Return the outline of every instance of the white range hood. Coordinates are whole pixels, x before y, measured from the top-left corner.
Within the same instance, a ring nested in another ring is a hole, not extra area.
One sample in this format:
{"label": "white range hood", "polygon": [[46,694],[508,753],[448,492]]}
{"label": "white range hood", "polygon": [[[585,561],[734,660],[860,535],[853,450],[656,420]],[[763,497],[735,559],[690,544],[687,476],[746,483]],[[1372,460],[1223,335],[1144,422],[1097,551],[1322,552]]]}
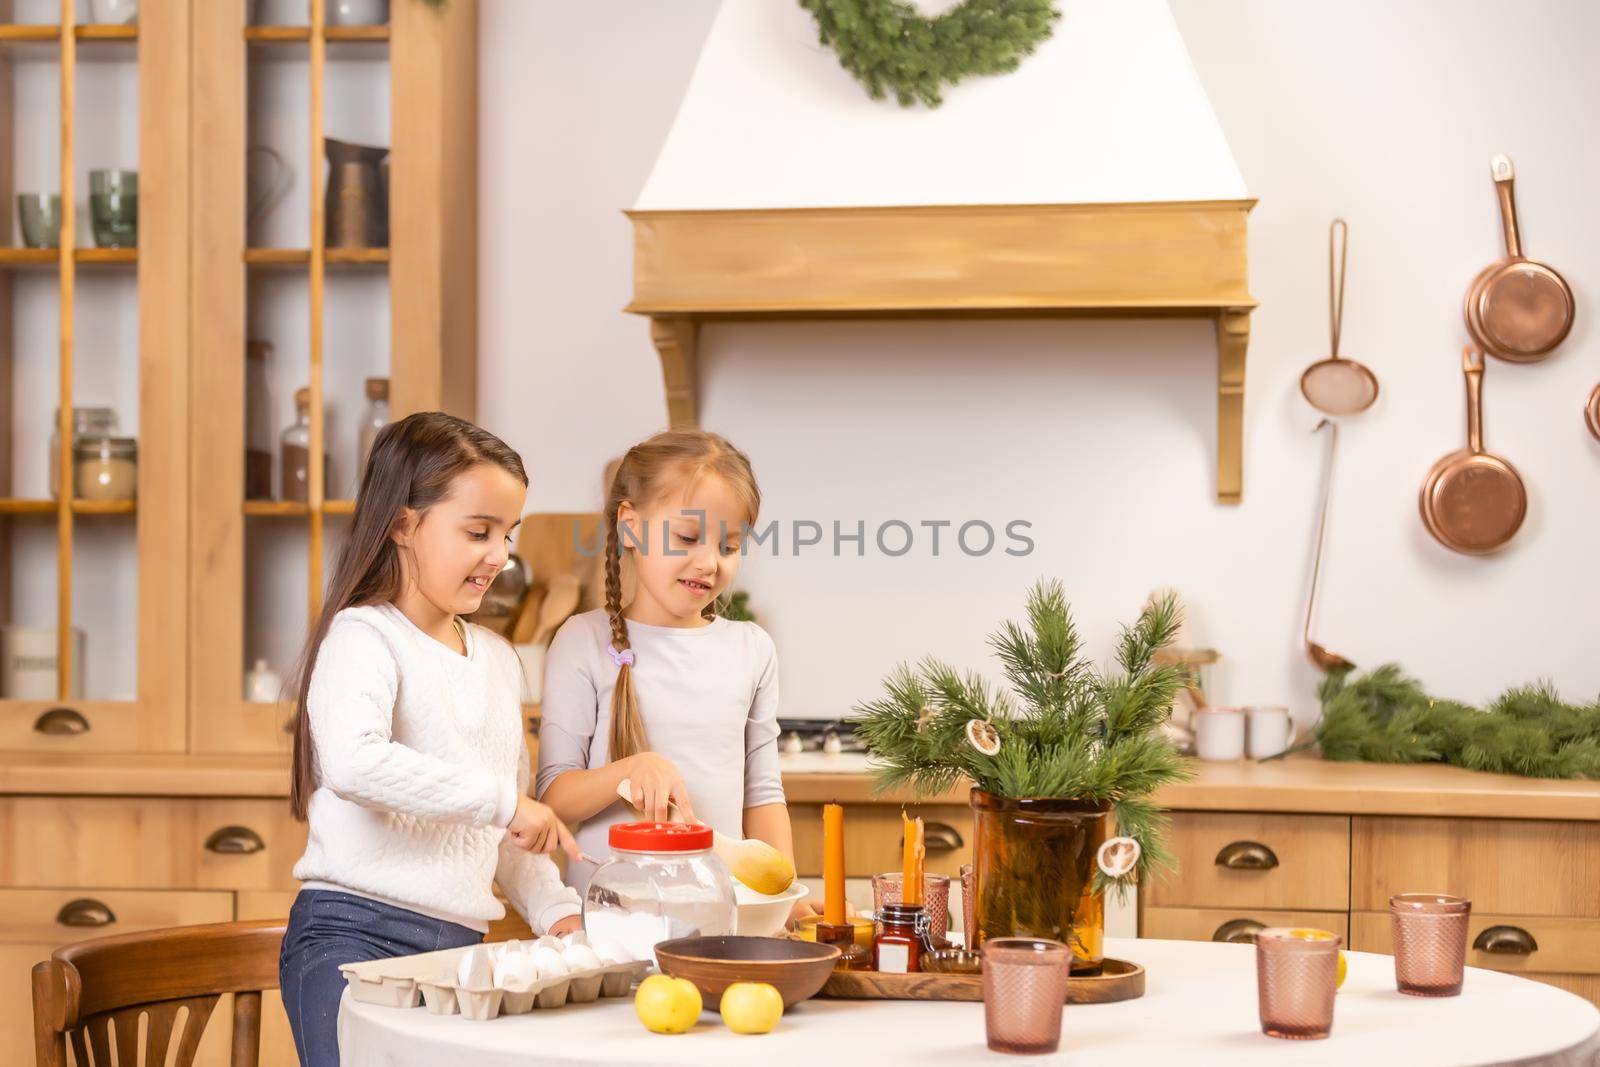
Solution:
{"label": "white range hood", "polygon": [[[1215,319],[1218,332],[1217,498],[1237,502],[1242,491],[1242,402],[1249,310],[1244,222],[1253,203],[1164,0],[1062,0],[1054,34],[1012,74],[970,79],[948,90],[938,110],[872,100],[818,38],[813,18],[793,0],[724,0],[666,142],[630,216],[635,225],[635,295],[629,309],[652,318],[652,337],[662,357],[673,425],[697,422],[695,348],[698,322],[719,318],[995,314],[1189,314]],[[921,0],[917,7],[932,15],[950,3]]]}

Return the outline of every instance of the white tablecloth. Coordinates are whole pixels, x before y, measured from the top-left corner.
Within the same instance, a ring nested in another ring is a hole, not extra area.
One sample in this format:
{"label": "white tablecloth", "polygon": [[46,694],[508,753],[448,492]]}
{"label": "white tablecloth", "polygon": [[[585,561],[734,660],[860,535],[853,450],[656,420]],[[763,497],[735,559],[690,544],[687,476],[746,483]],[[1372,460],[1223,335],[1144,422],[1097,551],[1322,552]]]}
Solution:
{"label": "white tablecloth", "polygon": [[[1107,939],[1107,955],[1139,962],[1147,969],[1146,994],[1119,1004],[1065,1007],[1061,1051],[1036,1063],[1323,1064],[1356,1067],[1531,1063],[1588,1067],[1600,1064],[1600,1012],[1585,1000],[1554,987],[1496,972],[1469,968],[1461,996],[1435,999],[1403,996],[1395,990],[1392,957],[1349,952],[1349,975],[1336,1003],[1333,1033],[1328,1040],[1291,1042],[1269,1038],[1259,1033],[1253,947],[1199,942]],[[665,1036],[644,1031],[628,998],[482,1021],[355,1003],[346,992],[338,1023],[343,1067],[406,1067],[457,1063],[480,1067],[595,1065],[711,1065],[833,1067],[849,1064],[952,1064],[1017,1062],[986,1049],[982,1003],[811,1000],[790,1011],[769,1036],[736,1036],[709,1010],[690,1034]]]}

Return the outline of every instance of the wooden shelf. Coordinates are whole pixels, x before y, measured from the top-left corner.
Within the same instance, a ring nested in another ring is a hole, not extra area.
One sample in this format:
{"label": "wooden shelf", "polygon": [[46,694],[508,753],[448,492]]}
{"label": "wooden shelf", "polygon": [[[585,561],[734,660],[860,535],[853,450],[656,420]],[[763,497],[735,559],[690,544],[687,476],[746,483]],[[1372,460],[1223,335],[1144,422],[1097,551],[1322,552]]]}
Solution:
{"label": "wooden shelf", "polygon": [[[59,258],[57,248],[0,248],[0,269],[51,269],[56,267]],[[74,251],[73,259],[76,264],[89,267],[106,266],[126,266],[137,265],[139,251],[135,248],[79,248]]]}
{"label": "wooden shelf", "polygon": [[[253,44],[278,44],[309,43],[311,36],[310,26],[277,25],[273,26],[250,26],[244,28],[244,39]],[[329,26],[324,29],[323,38],[328,41],[373,43],[390,41],[390,28],[387,24],[371,26]]]}
{"label": "wooden shelf", "polygon": [[[60,28],[56,24],[0,24],[0,42],[33,43],[59,42]],[[73,28],[73,37],[79,41],[136,41],[138,37],[138,24],[119,25],[109,24],[79,24]]]}
{"label": "wooden shelf", "polygon": [[131,24],[81,24],[74,27],[74,37],[79,41],[138,41],[138,23]]}
{"label": "wooden shelf", "polygon": [[[243,503],[243,512],[246,516],[289,518],[310,516],[310,506],[301,502],[248,500]],[[355,508],[355,500],[330,499],[324,502],[321,510],[323,515],[353,515]]]}
{"label": "wooden shelf", "polygon": [[[325,266],[336,268],[375,268],[386,267],[390,261],[390,250],[386,248],[327,248],[324,255]],[[249,265],[262,267],[288,269],[309,268],[311,252],[307,249],[275,248],[249,248],[244,251],[244,262]]]}
{"label": "wooden shelf", "polygon": [[1217,418],[1215,494],[1220,503],[1238,503],[1242,497],[1243,400],[1250,313],[1257,303],[1248,292],[1246,223],[1253,199],[1140,203],[976,205],[897,207],[629,211],[634,231],[634,296],[626,310],[651,318],[651,337],[661,362],[671,427],[686,428],[698,425],[698,327],[702,321],[981,316],[1189,316],[1208,319],[1215,324]]}
{"label": "wooden shelf", "polygon": [[[55,516],[58,506],[56,500],[7,498],[0,498],[0,515],[25,516]],[[134,515],[137,511],[137,501],[107,501],[73,500],[72,505],[72,514],[83,516],[101,516]]]}

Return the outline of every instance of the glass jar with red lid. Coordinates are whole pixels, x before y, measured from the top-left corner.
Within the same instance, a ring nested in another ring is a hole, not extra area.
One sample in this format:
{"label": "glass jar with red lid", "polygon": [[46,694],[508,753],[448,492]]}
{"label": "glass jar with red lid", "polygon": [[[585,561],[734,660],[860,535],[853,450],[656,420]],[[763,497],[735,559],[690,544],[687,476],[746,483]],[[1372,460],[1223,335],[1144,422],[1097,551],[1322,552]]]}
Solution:
{"label": "glass jar with red lid", "polygon": [[712,850],[713,833],[710,827],[670,822],[637,822],[612,825],[608,837],[614,857],[596,870],[585,893],[582,921],[592,943],[608,943],[636,959],[652,959],[655,943],[680,937],[729,935],[736,931],[737,909],[732,880],[724,864]]}

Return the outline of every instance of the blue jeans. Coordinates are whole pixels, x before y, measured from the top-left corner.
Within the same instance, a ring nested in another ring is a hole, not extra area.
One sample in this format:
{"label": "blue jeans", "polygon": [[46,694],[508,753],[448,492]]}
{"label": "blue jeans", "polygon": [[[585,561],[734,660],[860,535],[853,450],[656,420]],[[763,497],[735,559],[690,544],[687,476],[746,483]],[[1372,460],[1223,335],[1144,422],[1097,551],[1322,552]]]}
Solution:
{"label": "blue jeans", "polygon": [[281,992],[302,1067],[338,1067],[337,1019],[341,995],[346,985],[340,965],[478,944],[484,937],[475,930],[348,893],[302,889],[293,903],[280,954]]}

